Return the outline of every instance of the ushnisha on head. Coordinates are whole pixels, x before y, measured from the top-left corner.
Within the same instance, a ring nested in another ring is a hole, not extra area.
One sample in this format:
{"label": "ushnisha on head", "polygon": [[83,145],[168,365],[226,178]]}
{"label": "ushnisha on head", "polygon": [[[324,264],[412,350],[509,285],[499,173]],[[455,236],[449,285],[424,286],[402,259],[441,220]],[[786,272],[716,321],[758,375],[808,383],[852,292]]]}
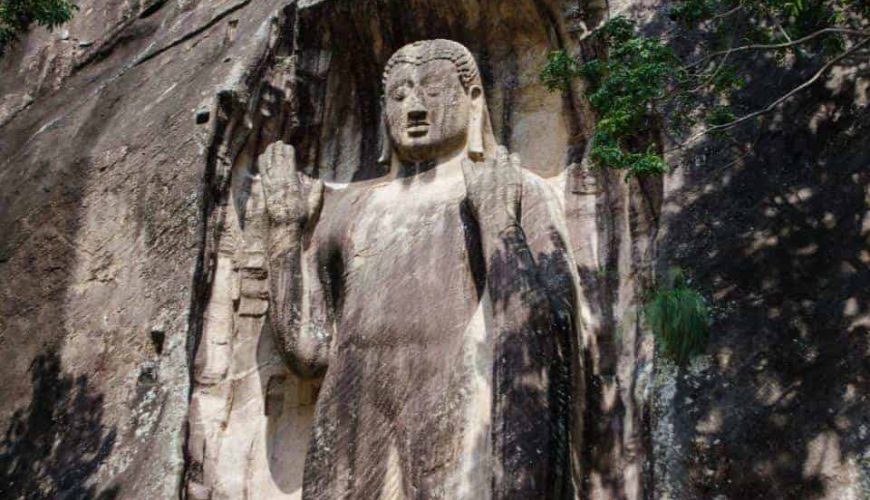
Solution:
{"label": "ushnisha on head", "polygon": [[402,162],[418,162],[443,158],[464,150],[472,160],[481,161],[493,140],[479,69],[470,51],[461,44],[449,40],[438,39],[415,42],[402,47],[386,63],[383,78],[384,93],[383,146],[380,161],[389,164],[394,154]]}

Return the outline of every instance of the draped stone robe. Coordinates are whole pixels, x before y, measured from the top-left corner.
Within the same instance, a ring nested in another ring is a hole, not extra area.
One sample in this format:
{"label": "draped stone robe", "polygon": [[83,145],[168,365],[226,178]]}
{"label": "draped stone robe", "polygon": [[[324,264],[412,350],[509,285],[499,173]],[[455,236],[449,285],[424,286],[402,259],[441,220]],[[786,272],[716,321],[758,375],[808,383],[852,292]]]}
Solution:
{"label": "draped stone robe", "polygon": [[310,302],[307,321],[319,324],[332,335],[324,363],[328,366],[317,403],[315,425],[305,465],[304,498],[554,498],[570,496],[569,436],[571,425],[571,378],[578,359],[574,324],[576,280],[555,196],[543,180],[524,170],[520,233],[506,236],[498,254],[484,256],[477,225],[464,202],[465,188],[461,172],[447,174],[434,170],[406,173],[390,181],[371,182],[328,193],[319,222],[307,241],[302,260]]}

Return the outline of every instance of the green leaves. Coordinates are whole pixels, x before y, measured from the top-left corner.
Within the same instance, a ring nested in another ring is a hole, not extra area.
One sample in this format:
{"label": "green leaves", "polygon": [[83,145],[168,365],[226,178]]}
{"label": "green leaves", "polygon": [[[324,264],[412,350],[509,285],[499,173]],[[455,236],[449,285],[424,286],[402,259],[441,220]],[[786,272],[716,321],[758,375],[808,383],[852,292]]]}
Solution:
{"label": "green leaves", "polygon": [[609,45],[614,46],[619,46],[635,38],[635,32],[636,26],[634,21],[624,16],[617,16],[610,19],[597,31],[596,35]]}
{"label": "green leaves", "polygon": [[619,16],[612,18],[595,30],[591,37],[604,51],[599,58],[580,63],[563,51],[551,52],[540,79],[550,91],[568,90],[572,79],[582,77],[586,82],[586,96],[598,119],[592,141],[590,158],[594,166],[627,170],[626,180],[636,176],[663,174],[669,169],[661,153],[660,134],[664,132],[679,134],[701,121],[708,126],[692,138],[708,134],[723,135],[739,121],[730,106],[735,92],[745,87],[752,65],[735,55],[761,49],[782,65],[813,60],[824,61],[842,55],[848,46],[848,36],[859,36],[870,21],[870,1],[861,0],[683,0],[673,3],[668,12],[671,19],[702,35],[701,51],[685,62],[662,40],[640,34],[633,20]]}
{"label": "green leaves", "polygon": [[676,2],[668,11],[668,16],[673,20],[682,24],[686,27],[691,27],[698,22],[703,19],[709,18],[714,12],[716,7],[716,2],[708,0],[691,0],[689,1]]}
{"label": "green leaves", "polygon": [[685,283],[679,282],[671,288],[660,289],[654,292],[651,298],[644,306],[647,321],[653,332],[664,354],[681,366],[687,364],[693,356],[703,353],[709,340],[709,314],[707,306],[700,293],[688,287]]}
{"label": "green leaves", "polygon": [[551,91],[568,91],[572,79],[578,76],[578,63],[563,50],[559,50],[550,53],[546,64],[540,75],[541,82]]}
{"label": "green leaves", "polygon": [[634,22],[624,17],[615,17],[603,25],[594,35],[607,46],[606,57],[579,64],[563,51],[552,52],[540,78],[550,91],[567,89],[571,79],[581,75],[588,83],[588,98],[591,105],[599,114],[590,157],[596,166],[628,170],[626,178],[641,175],[657,175],[668,171],[667,164],[649,140],[633,140],[640,137],[649,137],[653,131],[650,125],[653,115],[658,113],[657,104],[665,95],[669,82],[677,77],[680,66],[674,53],[658,40],[637,35]]}
{"label": "green leaves", "polygon": [[6,45],[17,38],[20,33],[24,31],[34,22],[51,30],[69,21],[78,7],[69,0],[0,0],[0,55],[2,55]]}
{"label": "green leaves", "polygon": [[714,106],[707,115],[706,120],[707,125],[711,127],[724,125],[735,120],[735,115],[730,107],[721,105],[719,106]]}
{"label": "green leaves", "polygon": [[669,172],[669,167],[661,155],[656,152],[653,143],[644,152],[632,152],[623,147],[612,135],[600,130],[593,137],[593,146],[590,152],[591,159],[595,165],[619,169],[627,171],[625,177],[626,181],[635,176],[652,175],[659,175]]}
{"label": "green leaves", "polygon": [[660,175],[667,173],[670,169],[669,166],[661,155],[656,153],[651,146],[646,153],[629,153],[627,158],[628,168],[627,166],[626,181],[635,176]]}

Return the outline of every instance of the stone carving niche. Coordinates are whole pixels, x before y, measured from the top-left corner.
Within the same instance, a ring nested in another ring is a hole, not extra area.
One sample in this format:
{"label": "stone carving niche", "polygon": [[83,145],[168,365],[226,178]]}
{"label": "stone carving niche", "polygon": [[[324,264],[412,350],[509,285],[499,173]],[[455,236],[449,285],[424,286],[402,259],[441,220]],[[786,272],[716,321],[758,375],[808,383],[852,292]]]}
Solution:
{"label": "stone carving niche", "polygon": [[[278,140],[294,146],[297,165],[307,176],[324,181],[329,190],[337,191],[386,176],[388,168],[378,162],[382,148],[382,71],[389,57],[402,46],[418,40],[449,39],[466,46],[478,61],[495,141],[521,156],[524,168],[542,177],[553,194],[553,201],[569,212],[567,254],[575,255],[578,267],[597,267],[595,244],[585,233],[595,222],[596,191],[590,180],[578,175],[584,140],[581,103],[571,94],[549,93],[537,79],[549,52],[563,47],[576,55],[579,12],[576,2],[554,0],[358,1],[302,0],[283,9],[273,23],[269,49],[250,73],[246,88],[219,94],[211,185],[213,199],[206,253],[201,331],[195,347],[194,386],[191,399],[187,491],[191,498],[300,498],[314,410],[323,380],[301,379],[288,370],[273,341],[266,316],[269,308],[269,281],[267,276],[265,207],[252,193],[259,175],[256,158]],[[577,351],[590,350],[589,332],[595,321],[587,303],[578,295],[575,301]],[[583,425],[583,376],[575,382],[575,426]],[[576,455],[566,467],[576,482],[583,457]]]}

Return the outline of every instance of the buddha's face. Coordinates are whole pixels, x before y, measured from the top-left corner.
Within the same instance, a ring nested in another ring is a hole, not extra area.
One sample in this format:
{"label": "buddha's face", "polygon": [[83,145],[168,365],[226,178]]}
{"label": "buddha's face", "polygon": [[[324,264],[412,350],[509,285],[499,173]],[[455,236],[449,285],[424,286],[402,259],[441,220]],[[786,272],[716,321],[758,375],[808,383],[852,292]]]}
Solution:
{"label": "buddha's face", "polygon": [[399,159],[408,162],[419,162],[446,156],[464,149],[467,139],[472,97],[480,93],[479,87],[473,87],[467,92],[461,82],[456,68],[452,62],[444,60],[434,60],[418,65],[405,63],[395,66],[389,74],[385,90],[387,125],[393,148]]}

